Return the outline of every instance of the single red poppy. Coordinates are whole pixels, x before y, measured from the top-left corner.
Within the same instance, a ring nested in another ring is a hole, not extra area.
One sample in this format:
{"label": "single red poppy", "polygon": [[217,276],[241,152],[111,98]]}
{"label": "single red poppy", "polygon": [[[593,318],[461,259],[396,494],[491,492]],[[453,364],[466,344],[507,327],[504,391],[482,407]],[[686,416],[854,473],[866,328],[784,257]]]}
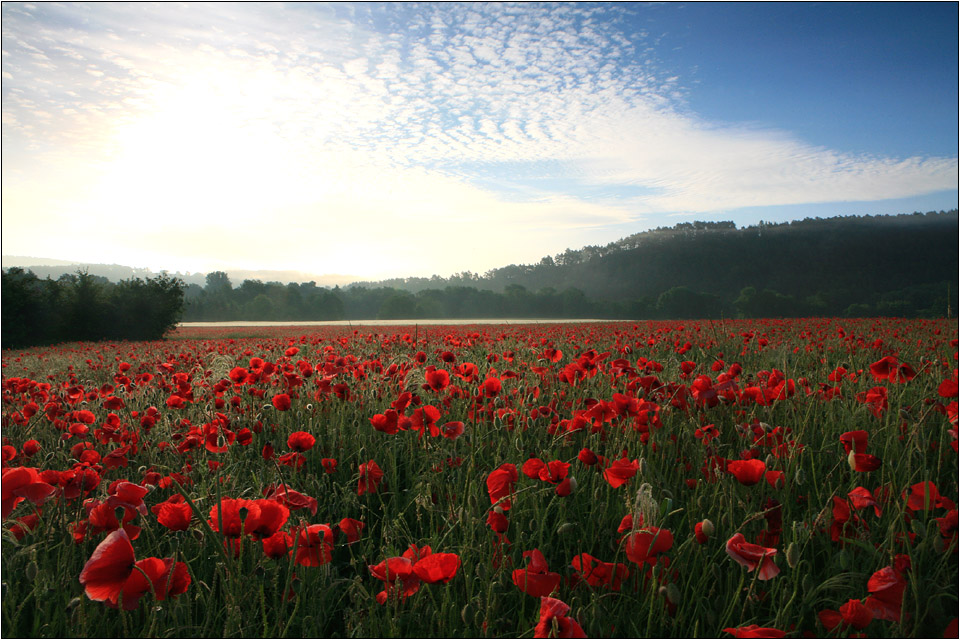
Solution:
{"label": "single red poppy", "polygon": [[347,544],[353,544],[359,540],[361,532],[365,526],[364,522],[350,518],[343,518],[338,525],[340,531],[344,533],[347,539]]}
{"label": "single red poppy", "polygon": [[308,451],[314,446],[316,440],[314,436],[304,431],[298,431],[290,434],[287,441],[287,446],[294,451],[301,453]]}
{"label": "single red poppy", "polygon": [[97,547],[82,569],[79,580],[86,594],[91,600],[116,602],[122,589],[134,568],[135,560],[134,550],[127,534],[122,528],[118,528],[107,536]]}
{"label": "single red poppy", "polygon": [[334,537],[331,528],[326,524],[315,524],[300,528],[297,532],[297,542],[296,563],[305,566],[318,566],[332,562],[332,551],[334,543]]}
{"label": "single red poppy", "polygon": [[576,620],[566,615],[570,609],[569,605],[557,599],[549,597],[541,597],[541,606],[539,620],[535,628],[534,638],[549,638],[555,631],[558,638],[587,638],[586,634]]}
{"label": "single red poppy", "polygon": [[751,459],[753,460],[738,460],[730,461],[727,465],[727,472],[734,476],[743,486],[751,486],[757,484],[764,476],[766,470],[766,466],[763,460]]}
{"label": "single red poppy", "polygon": [[442,436],[451,440],[455,440],[464,433],[464,423],[460,421],[452,421],[446,423],[439,428]]}
{"label": "single red poppy", "polygon": [[542,553],[537,549],[523,552],[523,557],[529,559],[529,563],[526,569],[518,569],[513,571],[512,576],[513,583],[522,591],[534,597],[548,596],[558,588],[562,577],[556,572],[549,572],[547,563]]}
{"label": "single red poppy", "polygon": [[863,629],[871,623],[873,619],[873,612],[859,600],[850,599],[847,603],[841,606],[839,611],[827,609],[819,612],[818,617],[821,623],[828,631],[832,632],[839,624],[844,629],[851,626],[858,631]]}
{"label": "single red poppy", "polygon": [[188,529],[193,513],[191,508],[180,493],[172,495],[169,499],[154,506],[150,509],[157,517],[158,523],[172,531],[182,531]]}
{"label": "single red poppy", "polygon": [[362,495],[366,493],[374,493],[378,490],[379,485],[383,478],[384,474],[380,468],[374,460],[371,460],[366,463],[359,464],[359,478],[357,491],[358,495]]}
{"label": "single red poppy", "polygon": [[779,574],[780,570],[772,558],[778,553],[776,549],[764,547],[747,542],[741,533],[737,533],[726,543],[726,550],[729,556],[735,561],[753,572],[759,568],[758,579],[764,581],[771,579]]}
{"label": "single red poppy", "polygon": [[603,472],[604,479],[614,488],[618,488],[630,480],[637,472],[639,468],[639,462],[635,459],[631,461],[624,458],[616,460],[606,469]]}
{"label": "single red poppy", "polygon": [[285,393],[277,394],[278,395],[273,396],[272,401],[273,406],[279,411],[286,411],[290,409],[291,405],[291,399],[289,395]]}
{"label": "single red poppy", "polygon": [[654,565],[657,560],[657,554],[666,552],[672,548],[674,542],[671,530],[654,527],[645,527],[629,534],[624,550],[628,559],[639,566],[645,564]]}
{"label": "single red poppy", "polygon": [[452,579],[456,574],[461,564],[459,556],[454,553],[432,553],[418,560],[413,567],[415,574],[424,582],[430,584],[440,582],[445,583]]}
{"label": "single red poppy", "polygon": [[510,508],[510,500],[502,500],[513,492],[513,488],[518,478],[518,473],[515,465],[511,463],[504,463],[488,475],[486,482],[491,504],[499,504],[502,509],[507,510]]}
{"label": "single red poppy", "polygon": [[629,572],[625,564],[619,563],[611,563],[601,561],[587,553],[583,553],[573,558],[571,565],[588,584],[593,587],[599,587],[604,586],[616,591],[620,590],[621,582],[629,576]]}

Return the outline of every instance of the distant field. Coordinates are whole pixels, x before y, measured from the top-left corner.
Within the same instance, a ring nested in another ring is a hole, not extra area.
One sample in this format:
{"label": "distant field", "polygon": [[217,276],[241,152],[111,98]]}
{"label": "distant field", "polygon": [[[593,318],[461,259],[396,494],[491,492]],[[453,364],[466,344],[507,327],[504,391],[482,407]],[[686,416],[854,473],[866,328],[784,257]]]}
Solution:
{"label": "distant field", "polygon": [[957,322],[950,320],[816,319],[693,322],[477,321],[287,324],[185,323],[165,342],[73,344],[3,353],[3,637],[849,637],[957,637],[958,591]]}

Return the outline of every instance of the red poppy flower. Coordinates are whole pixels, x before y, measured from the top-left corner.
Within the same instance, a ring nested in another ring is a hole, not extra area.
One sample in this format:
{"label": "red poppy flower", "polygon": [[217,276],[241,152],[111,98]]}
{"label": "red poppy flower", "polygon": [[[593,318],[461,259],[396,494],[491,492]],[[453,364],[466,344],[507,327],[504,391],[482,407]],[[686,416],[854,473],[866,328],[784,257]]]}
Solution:
{"label": "red poppy flower", "polygon": [[496,397],[500,393],[502,386],[500,379],[495,377],[490,377],[485,380],[481,386],[481,390],[484,396],[488,398]]}
{"label": "red poppy flower", "polygon": [[870,374],[878,381],[887,380],[891,382],[896,382],[900,383],[912,380],[917,374],[910,365],[899,361],[895,356],[887,356],[870,365]]}
{"label": "red poppy flower", "polygon": [[451,440],[455,440],[464,433],[464,423],[460,421],[452,421],[446,423],[439,428],[442,436]]}
{"label": "red poppy flower", "polygon": [[271,485],[264,490],[264,494],[267,499],[276,501],[287,507],[291,510],[306,509],[310,511],[311,515],[316,515],[318,508],[318,504],[316,499],[291,489],[283,484],[275,487]]}
{"label": "red poppy flower", "polygon": [[399,430],[399,413],[394,409],[389,409],[383,414],[377,414],[369,419],[374,429],[391,435],[396,434]]}
{"label": "red poppy flower", "polygon": [[340,531],[344,533],[347,539],[347,544],[353,544],[359,540],[361,532],[365,526],[364,522],[350,518],[343,518],[338,525]]}
{"label": "red poppy flower", "polygon": [[586,553],[582,553],[572,559],[571,565],[590,586],[595,587],[605,586],[616,591],[620,590],[621,582],[629,576],[629,572],[625,564],[603,562]]}
{"label": "red poppy flower", "polygon": [[510,500],[501,500],[510,495],[513,491],[513,487],[518,478],[517,470],[515,465],[510,463],[505,463],[489,474],[486,481],[488,492],[490,498],[491,504],[498,504],[502,509],[507,510],[510,508]]}
{"label": "red poppy flower", "polygon": [[459,556],[453,553],[432,553],[417,561],[413,567],[415,574],[424,582],[431,584],[439,582],[445,583],[452,579],[456,574],[461,564]]}
{"label": "red poppy flower", "polygon": [[375,493],[384,475],[380,468],[374,460],[371,460],[366,463],[359,464],[359,478],[357,491],[358,495],[362,495],[366,493]]}
{"label": "red poppy flower", "polygon": [[881,467],[882,463],[881,459],[870,454],[851,452],[848,456],[848,463],[853,470],[859,472],[868,472],[873,471]]}
{"label": "red poppy flower", "polygon": [[840,441],[844,448],[845,453],[849,454],[852,450],[856,453],[865,453],[868,443],[868,432],[864,430],[857,430],[843,433],[840,437]]}
{"label": "red poppy flower", "polygon": [[450,380],[450,375],[448,371],[442,369],[428,368],[425,372],[425,380],[430,389],[436,392],[442,391],[448,387]]}
{"label": "red poppy flower", "polygon": [[728,462],[726,471],[735,476],[739,483],[746,486],[751,486],[757,484],[764,476],[766,470],[766,466],[763,460],[751,459],[753,460],[736,460]]}
{"label": "red poppy flower", "polygon": [[[169,596],[173,596],[185,593],[191,582],[191,578],[184,562],[174,563],[172,558],[163,559],[152,557],[135,562],[136,567],[140,570],[133,570],[125,582],[120,595],[123,608],[127,610],[131,610],[136,608],[142,595],[153,592],[157,601],[163,601]],[[115,606],[119,604],[117,600],[107,601],[108,605]]]}
{"label": "red poppy flower", "polygon": [[108,535],[96,548],[81,572],[79,580],[86,594],[91,600],[116,602],[123,587],[134,568],[135,560],[134,550],[127,533],[120,527]]}
{"label": "red poppy flower", "polygon": [[326,524],[316,524],[302,527],[297,531],[297,544],[296,563],[305,566],[318,566],[332,562],[332,551],[334,543],[334,537],[331,528]]}
{"label": "red poppy flower", "polygon": [[489,510],[486,523],[495,533],[502,534],[506,532],[509,526],[509,521],[505,515],[495,510]]}
{"label": "red poppy flower", "polygon": [[287,441],[287,446],[294,451],[301,453],[308,451],[315,445],[315,437],[308,433],[303,431],[298,431],[290,434]]}
{"label": "red poppy flower", "polygon": [[652,527],[646,527],[629,534],[624,550],[629,560],[640,566],[646,563],[652,565],[656,563],[657,554],[665,552],[672,548],[674,542],[671,530]]}
{"label": "red poppy flower", "polygon": [[907,509],[914,512],[919,511],[923,511],[943,506],[944,499],[941,497],[935,483],[928,481],[913,484],[910,488],[910,493],[908,498],[905,490],[901,495],[902,499],[907,500]]}
{"label": "red poppy flower", "polygon": [[785,632],[775,628],[761,627],[752,623],[752,625],[744,626],[736,628],[726,628],[722,631],[732,634],[736,638],[781,638],[785,637]]}
{"label": "red poppy flower", "polygon": [[741,533],[737,533],[726,543],[726,551],[731,558],[748,569],[752,572],[759,568],[758,579],[765,581],[771,579],[779,574],[780,570],[772,558],[778,553],[776,549],[764,547],[747,542]]}
{"label": "red poppy flower", "polygon": [[252,535],[256,540],[272,536],[282,528],[289,518],[289,509],[283,504],[278,501],[262,499],[248,501],[248,512],[243,528],[245,534]]}
{"label": "red poppy flower", "polygon": [[893,565],[885,567],[875,572],[868,581],[867,589],[871,595],[866,598],[864,605],[871,610],[875,618],[895,622],[900,622],[903,597],[907,584],[903,572],[909,565],[909,559],[905,556],[897,556]]}
{"label": "red poppy flower", "polygon": [[521,472],[528,477],[532,479],[538,479],[540,472],[546,465],[540,458],[528,458],[521,467]]}
{"label": "red poppy flower", "polygon": [[[377,565],[368,565],[368,569],[374,578],[381,580],[385,583],[385,589],[376,595],[377,603],[384,604],[392,594],[402,599],[406,599],[418,591],[422,581],[414,572],[414,560],[409,557],[391,557],[381,562]],[[409,555],[405,551],[404,556]]]}
{"label": "red poppy flower", "polygon": [[576,489],[577,485],[575,478],[571,477],[566,477],[556,486],[555,493],[560,497],[567,497]]}
{"label": "red poppy flower", "polygon": [[548,596],[557,589],[562,577],[557,573],[548,571],[548,566],[542,553],[537,549],[523,552],[523,557],[530,559],[526,569],[518,569],[513,571],[512,576],[513,583],[522,591],[534,597]]}
{"label": "red poppy flower", "polygon": [[539,470],[538,476],[540,480],[547,482],[551,484],[556,484],[567,477],[571,464],[557,460],[549,462]]}
{"label": "red poppy flower", "polygon": [[321,460],[321,464],[323,467],[325,472],[329,474],[335,473],[337,468],[337,460],[332,458],[324,458]]}
{"label": "red poppy flower", "polygon": [[181,531],[186,530],[189,526],[193,513],[189,504],[185,502],[183,496],[178,493],[172,496],[167,500],[158,504],[150,509],[157,517],[158,523],[172,531]]}
{"label": "red poppy flower", "polygon": [[286,556],[292,551],[294,544],[294,540],[292,535],[285,531],[279,531],[274,534],[261,540],[263,549],[266,556],[272,559],[278,559]]}
{"label": "red poppy flower", "polygon": [[639,468],[639,462],[635,459],[631,461],[624,458],[614,461],[608,468],[603,471],[603,477],[614,489],[618,488],[634,477]]}
{"label": "red poppy flower", "polygon": [[2,519],[6,519],[20,502],[26,499],[37,505],[41,504],[56,491],[55,487],[41,480],[37,469],[25,467],[7,467],[2,472],[2,513]]}
{"label": "red poppy flower", "polygon": [[272,401],[273,406],[279,411],[286,411],[290,409],[291,405],[291,399],[289,395],[285,393],[277,394],[278,395],[273,396]]}
{"label": "red poppy flower", "polygon": [[[709,541],[710,536],[714,530],[713,524],[706,520],[695,523],[694,529],[695,538],[700,545],[704,544]],[[705,531],[704,523],[708,523]]]}
{"label": "red poppy flower", "polygon": [[578,455],[578,459],[584,464],[588,466],[592,466],[597,463],[598,459],[597,455],[591,450],[587,448],[582,448]]}
{"label": "red poppy flower", "polygon": [[851,626],[858,631],[863,629],[870,624],[873,619],[873,612],[859,600],[850,599],[847,603],[841,606],[839,611],[831,610],[823,610],[818,613],[818,617],[827,631],[833,631],[839,624],[844,629]]}
{"label": "red poppy flower", "polygon": [[535,628],[534,638],[550,638],[556,629],[557,638],[583,638],[587,637],[581,626],[573,619],[565,615],[570,611],[570,606],[559,600],[549,597],[541,597],[541,606],[539,620]]}
{"label": "red poppy flower", "polygon": [[[240,513],[240,509],[246,509],[248,518],[251,510],[256,508],[252,501],[241,499],[223,498],[219,505],[213,505],[209,513],[208,522],[214,531],[221,532],[225,537],[234,538],[239,537],[243,531],[243,519]],[[220,528],[222,520],[222,532]]]}

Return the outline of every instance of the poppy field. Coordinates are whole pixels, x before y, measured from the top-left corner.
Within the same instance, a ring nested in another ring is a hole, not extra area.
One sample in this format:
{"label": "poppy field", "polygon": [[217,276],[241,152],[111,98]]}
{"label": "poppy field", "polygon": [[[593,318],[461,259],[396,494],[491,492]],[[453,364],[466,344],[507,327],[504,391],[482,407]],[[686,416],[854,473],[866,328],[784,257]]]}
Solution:
{"label": "poppy field", "polygon": [[2,636],[21,637],[957,637],[958,583],[958,339],[954,320],[806,319],[521,325],[180,329],[164,342],[72,343],[2,354]]}

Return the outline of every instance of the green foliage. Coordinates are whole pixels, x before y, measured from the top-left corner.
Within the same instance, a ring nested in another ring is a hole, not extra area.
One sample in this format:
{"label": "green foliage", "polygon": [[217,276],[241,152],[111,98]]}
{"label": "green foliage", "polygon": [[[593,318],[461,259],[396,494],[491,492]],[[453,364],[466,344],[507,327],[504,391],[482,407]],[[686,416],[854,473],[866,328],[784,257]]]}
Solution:
{"label": "green foliage", "polygon": [[136,278],[113,284],[103,278],[80,271],[75,275],[66,275],[55,281],[50,279],[40,280],[31,272],[12,268],[2,273],[2,341],[5,348],[49,344],[68,341],[125,340],[157,340],[176,327],[184,307],[184,284],[178,279],[163,275],[144,280]]}

